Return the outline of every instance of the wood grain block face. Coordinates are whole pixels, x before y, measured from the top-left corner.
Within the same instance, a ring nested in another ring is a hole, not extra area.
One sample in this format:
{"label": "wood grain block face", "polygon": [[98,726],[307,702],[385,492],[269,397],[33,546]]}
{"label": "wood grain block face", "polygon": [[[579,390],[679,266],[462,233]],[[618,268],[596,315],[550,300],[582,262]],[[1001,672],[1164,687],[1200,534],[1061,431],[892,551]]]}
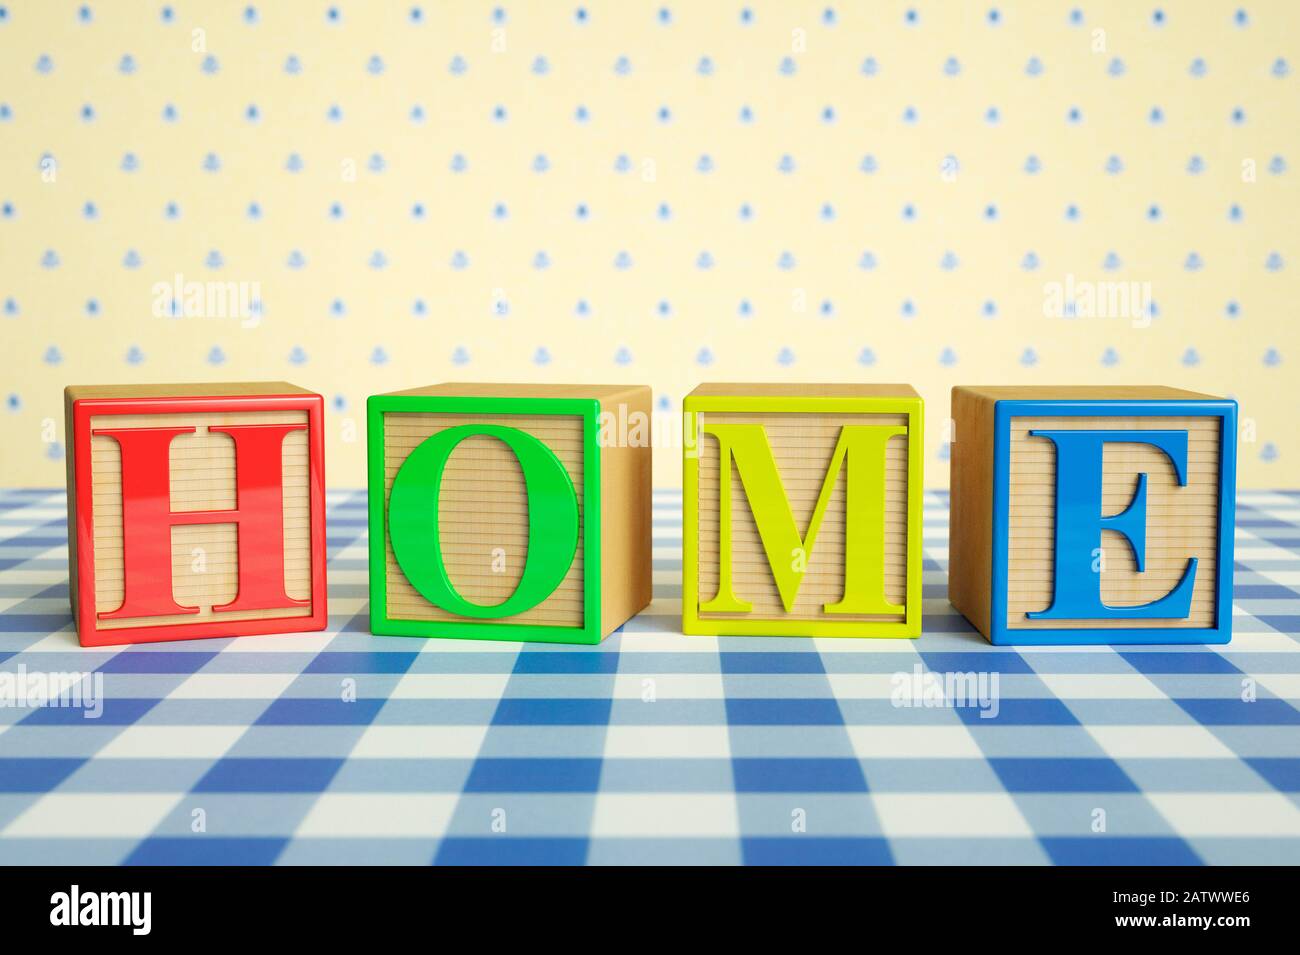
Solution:
{"label": "wood grain block face", "polygon": [[953,602],[993,643],[1224,643],[1230,639],[1232,542],[1234,524],[1236,403],[1172,389],[1122,389],[1112,399],[1094,389],[997,389],[958,389],[953,400],[956,439],[953,449],[950,592]]}
{"label": "wood grain block face", "polygon": [[685,513],[683,624],[685,633],[832,636],[916,636],[920,628],[920,495],[921,401],[907,386],[703,385],[686,400],[688,438],[684,472]]}
{"label": "wood grain block face", "polygon": [[69,473],[70,572],[74,612],[83,646],[322,629],[326,624],[322,412],[321,396],[281,383],[223,385],[71,387],[65,392],[70,440]]}
{"label": "wood grain block face", "polygon": [[[844,424],[907,427],[907,415],[728,414],[703,412],[699,416],[699,597],[704,604],[716,597],[719,590],[721,453],[718,440],[706,430],[713,423],[727,423],[761,427],[767,435],[797,527],[809,526]],[[792,610],[787,614],[767,561],[759,529],[747,501],[739,469],[729,467],[733,582],[736,595],[753,604],[753,613],[759,617],[814,621],[827,619],[822,607],[839,599],[843,593],[847,522],[847,481],[836,480]],[[907,434],[892,435],[886,443],[884,513],[884,593],[891,604],[905,606],[907,593]],[[902,621],[904,613],[842,615],[845,621]],[[701,614],[702,619],[746,619],[750,614],[721,612]]]}
{"label": "wood grain block face", "polygon": [[[649,388],[621,386],[524,386],[464,384],[439,386],[372,397],[369,401],[372,629],[376,634],[595,643],[648,603],[650,586]],[[604,415],[617,419],[621,407],[624,418],[640,416],[645,428],[629,442],[602,443]]]}
{"label": "wood grain block face", "polygon": [[[466,599],[483,604],[499,604],[516,591],[528,559],[529,499],[519,458],[497,438],[479,434],[463,439],[449,455],[442,479],[438,516],[444,563],[452,585]],[[432,435],[468,423],[494,424],[523,430],[541,440],[560,460],[575,490],[579,522],[575,555],[561,581],[547,597],[532,608],[512,616],[514,623],[581,628],[584,621],[583,592],[582,503],[584,470],[582,417],[577,415],[461,415],[390,412],[385,414],[385,507],[391,496],[393,479],[412,451]],[[386,546],[385,582],[389,615],[392,619],[434,621],[466,620],[464,616],[442,609],[420,594],[402,571],[388,539]]]}
{"label": "wood grain block face", "polygon": [[1103,529],[1098,557],[1102,602],[1108,606],[1134,606],[1153,602],[1176,587],[1191,557],[1199,560],[1190,615],[1181,619],[1137,619],[1124,622],[1126,626],[1148,628],[1214,626],[1217,563],[1220,421],[1217,417],[1089,418],[1036,417],[1011,420],[1007,624],[1008,628],[1115,627],[1120,621],[1070,620],[1060,622],[1028,618],[1028,613],[1045,610],[1052,604],[1055,527],[1056,447],[1048,438],[1028,436],[1031,430],[1103,428],[1112,430],[1187,429],[1189,438],[1186,485],[1181,485],[1170,458],[1152,445],[1108,443],[1103,448],[1102,514],[1109,516],[1121,513],[1133,499],[1141,473],[1147,474],[1147,527],[1144,571],[1138,572],[1132,548],[1119,532]]}

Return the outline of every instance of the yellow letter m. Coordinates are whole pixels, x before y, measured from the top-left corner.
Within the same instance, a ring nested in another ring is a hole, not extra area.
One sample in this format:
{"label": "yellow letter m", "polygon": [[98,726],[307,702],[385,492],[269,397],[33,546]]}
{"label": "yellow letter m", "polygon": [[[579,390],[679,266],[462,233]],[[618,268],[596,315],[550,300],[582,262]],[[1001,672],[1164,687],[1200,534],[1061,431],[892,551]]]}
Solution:
{"label": "yellow letter m", "polygon": [[842,428],[805,535],[800,534],[765,431],[761,424],[702,424],[702,432],[714,436],[719,443],[719,585],[716,597],[699,606],[701,612],[747,613],[753,605],[735,596],[732,579],[732,541],[731,464],[734,460],[771,571],[787,614],[792,611],[840,470],[846,470],[845,545],[842,599],[822,607],[826,614],[883,615],[904,613],[904,607],[890,603],[885,594],[884,572],[886,447],[891,436],[906,434],[906,427],[886,425],[846,425]]}

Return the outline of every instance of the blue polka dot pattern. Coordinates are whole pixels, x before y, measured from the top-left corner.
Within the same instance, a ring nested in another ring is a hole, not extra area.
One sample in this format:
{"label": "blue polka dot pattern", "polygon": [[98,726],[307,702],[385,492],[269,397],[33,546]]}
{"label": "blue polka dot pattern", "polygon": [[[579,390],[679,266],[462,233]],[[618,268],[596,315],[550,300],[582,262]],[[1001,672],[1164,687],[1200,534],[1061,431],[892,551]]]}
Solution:
{"label": "blue polka dot pattern", "polygon": [[[373,391],[455,377],[646,380],[668,405],[701,379],[912,380],[943,418],[949,386],[962,381],[1153,381],[1239,397],[1258,445],[1242,455],[1242,483],[1300,484],[1300,458],[1287,414],[1300,392],[1286,368],[1295,353],[1294,159],[1300,144],[1295,13],[1287,3],[1173,5],[992,3],[965,12],[942,4],[671,4],[605,0],[580,4],[234,4],[197,18],[185,4],[126,10],[110,4],[0,4],[0,323],[15,361],[0,441],[30,442],[31,420],[56,415],[59,389],[72,380],[291,376],[331,396],[330,415],[353,418]],[[58,457],[42,444],[5,482],[56,483]],[[331,447],[331,480],[361,484],[365,474],[356,447]],[[1098,310],[1119,288],[1133,294],[1122,315]],[[238,307],[207,308],[214,288],[233,289]],[[659,455],[657,481],[678,480],[672,455]],[[943,462],[948,450],[934,433],[926,453]]]}

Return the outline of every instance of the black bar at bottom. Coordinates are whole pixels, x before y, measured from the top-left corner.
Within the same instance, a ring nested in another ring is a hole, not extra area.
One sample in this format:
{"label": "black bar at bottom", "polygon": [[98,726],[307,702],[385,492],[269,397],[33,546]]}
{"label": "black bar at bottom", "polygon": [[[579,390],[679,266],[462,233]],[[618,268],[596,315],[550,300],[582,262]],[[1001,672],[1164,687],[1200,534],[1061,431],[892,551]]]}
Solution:
{"label": "black bar at bottom", "polygon": [[1040,929],[1067,940],[1098,935],[1180,939],[1196,933],[1229,943],[1262,929],[1271,934],[1295,926],[1294,870],[1279,868],[782,868],[756,869],[666,868],[474,868],[470,869],[336,868],[49,868],[0,868],[0,914],[7,943],[31,936],[79,934],[78,941],[157,939],[180,942],[275,940],[336,945],[354,939],[385,948],[399,945],[400,931],[416,929],[460,947],[494,942],[517,930],[539,939],[556,930],[581,938],[587,925],[608,944],[615,941],[599,925],[612,923],[652,939],[661,931],[695,933],[685,926],[704,923],[727,936],[760,935],[775,923],[800,924],[803,931],[845,928],[879,942],[881,929],[920,934],[918,938],[965,937],[977,929],[988,940]]}

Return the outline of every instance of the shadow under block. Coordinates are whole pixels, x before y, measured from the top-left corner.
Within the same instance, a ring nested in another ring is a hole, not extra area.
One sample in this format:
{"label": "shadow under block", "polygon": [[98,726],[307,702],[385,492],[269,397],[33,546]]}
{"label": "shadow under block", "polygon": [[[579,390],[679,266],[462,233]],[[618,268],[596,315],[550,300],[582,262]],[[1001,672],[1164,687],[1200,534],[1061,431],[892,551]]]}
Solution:
{"label": "shadow under block", "polygon": [[683,632],[687,634],[839,637],[917,637],[921,627],[923,404],[918,394],[907,385],[703,384],[684,399]]}
{"label": "shadow under block", "polygon": [[113,386],[70,386],[65,389],[70,598],[81,645],[92,646],[319,630],[327,624],[322,396],[283,382]]}
{"label": "shadow under block", "polygon": [[1228,643],[1231,634],[1237,404],[1231,400],[1157,386],[1031,387],[956,387],[952,393],[951,502],[949,593],[952,604],[994,644],[1032,645]]}
{"label": "shadow under block", "polygon": [[651,391],[646,386],[465,384],[452,383],[370,397],[368,405],[371,630],[378,635],[445,637],[595,644],[649,604],[651,597]]}

